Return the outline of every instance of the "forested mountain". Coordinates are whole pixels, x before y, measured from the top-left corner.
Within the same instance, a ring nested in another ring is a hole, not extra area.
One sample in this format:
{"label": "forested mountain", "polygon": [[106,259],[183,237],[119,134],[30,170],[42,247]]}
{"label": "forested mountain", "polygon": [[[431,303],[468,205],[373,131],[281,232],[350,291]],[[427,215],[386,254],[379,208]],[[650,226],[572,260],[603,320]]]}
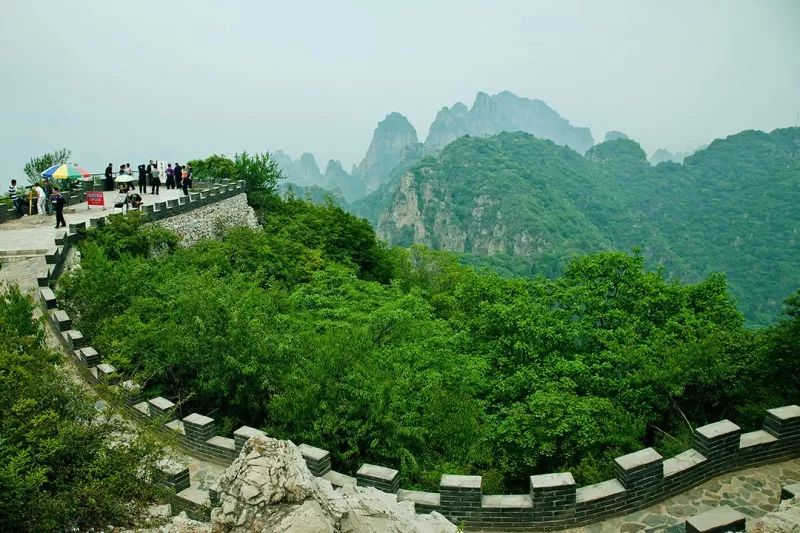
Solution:
{"label": "forested mountain", "polygon": [[434,157],[428,157],[404,174],[392,191],[381,191],[388,206],[380,215],[371,214],[381,237],[405,245],[415,242],[464,253],[470,261],[515,274],[557,274],[571,255],[610,248],[641,248],[652,266],[663,266],[667,273],[692,282],[718,270],[728,275],[733,293],[752,324],[771,322],[776,317],[783,299],[800,284],[800,186],[800,128],[787,128],[768,133],[747,131],[717,141],[686,159],[684,165],[667,162],[652,167],[638,144],[628,139],[611,140],[591,148],[584,157],[570,149],[523,133],[505,133],[489,138],[460,138]]}

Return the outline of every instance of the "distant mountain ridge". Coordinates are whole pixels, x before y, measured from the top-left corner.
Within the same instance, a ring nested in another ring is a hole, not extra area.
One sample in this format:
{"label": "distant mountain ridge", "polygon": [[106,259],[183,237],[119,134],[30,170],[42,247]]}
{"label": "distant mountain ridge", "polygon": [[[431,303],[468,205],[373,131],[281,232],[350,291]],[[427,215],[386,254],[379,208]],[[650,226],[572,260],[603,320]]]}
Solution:
{"label": "distant mountain ridge", "polygon": [[556,144],[568,146],[582,154],[595,143],[589,128],[573,126],[555,111],[542,101],[520,97],[508,91],[503,91],[493,96],[481,91],[477,93],[471,110],[459,102],[449,108],[445,107],[440,110],[430,128],[425,147],[428,152],[439,151],[451,142],[464,135],[479,136],[483,137],[503,132],[523,131],[544,139],[552,140]]}
{"label": "distant mountain ridge", "polygon": [[571,148],[582,154],[595,144],[589,128],[574,126],[542,101],[519,97],[507,90],[493,96],[478,91],[471,109],[459,102],[450,107],[443,107],[433,121],[424,144],[420,143],[415,129],[405,116],[396,112],[389,113],[376,127],[364,158],[349,173],[338,167],[322,175],[312,154],[305,153],[296,161],[279,149],[274,156],[290,182],[304,186],[314,185],[340,192],[352,202],[375,191],[389,180],[396,167],[402,163],[409,165],[417,162],[426,154],[436,154],[449,143],[465,135],[484,137],[503,132],[523,131]]}

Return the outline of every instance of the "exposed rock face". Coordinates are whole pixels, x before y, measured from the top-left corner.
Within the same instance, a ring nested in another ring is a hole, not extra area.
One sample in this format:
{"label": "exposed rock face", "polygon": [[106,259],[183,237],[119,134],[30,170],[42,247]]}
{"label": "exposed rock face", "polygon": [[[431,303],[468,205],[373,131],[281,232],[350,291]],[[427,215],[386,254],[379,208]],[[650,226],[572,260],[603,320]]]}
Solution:
{"label": "exposed rock face", "polygon": [[328,163],[323,178],[324,186],[330,190],[340,193],[346,197],[352,197],[359,188],[354,186],[354,179],[344,170],[340,161],[331,159]]}
{"label": "exposed rock face", "polygon": [[358,167],[353,170],[354,177],[358,178],[363,189],[361,195],[370,193],[387,180],[390,172],[402,161],[409,149],[418,143],[417,133],[406,117],[393,111],[383,121],[379,122],[374,132],[368,151]]}
{"label": "exposed rock face", "polygon": [[590,129],[573,126],[542,101],[519,97],[508,91],[505,91],[493,96],[481,92],[477,94],[472,108],[468,110],[464,104],[458,102],[450,108],[445,107],[440,110],[431,126],[425,144],[426,150],[430,152],[437,151],[456,139],[464,135],[479,136],[488,136],[505,131],[510,132],[521,131],[533,134],[538,137],[551,140],[557,144],[566,145],[583,154],[594,144]]}
{"label": "exposed rock face", "polygon": [[212,533],[272,532],[347,533],[387,532],[402,533],[456,532],[457,528],[438,513],[427,515],[416,515],[410,502],[397,502],[396,497],[373,488],[353,487],[334,490],[327,481],[314,477],[307,468],[299,451],[293,443],[264,437],[254,437],[247,442],[240,455],[226,471],[219,484],[220,504],[212,510]]}

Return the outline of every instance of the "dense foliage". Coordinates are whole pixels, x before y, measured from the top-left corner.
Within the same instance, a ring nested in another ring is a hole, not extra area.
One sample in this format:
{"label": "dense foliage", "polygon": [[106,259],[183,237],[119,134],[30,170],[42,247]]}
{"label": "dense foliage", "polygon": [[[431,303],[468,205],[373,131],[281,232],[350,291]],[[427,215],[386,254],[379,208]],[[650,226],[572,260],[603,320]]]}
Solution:
{"label": "dense foliage", "polygon": [[155,459],[157,448],[140,436],[123,443],[115,438],[121,428],[118,422],[99,418],[92,404],[80,387],[69,381],[57,367],[59,355],[46,348],[40,323],[32,319],[33,303],[14,286],[0,292],[0,437],[0,531],[48,531],[87,530],[104,527],[108,524],[127,525],[153,493],[153,488],[140,480]]}
{"label": "dense foliage", "polygon": [[640,248],[649,266],[663,266],[667,275],[694,283],[719,270],[728,276],[731,290],[750,325],[772,324],[779,314],[782,300],[800,284],[800,248],[797,244],[800,220],[800,128],[785,128],[768,133],[748,131],[720,139],[686,159],[684,165],[668,162],[651,167],[638,143],[624,138],[593,146],[584,157],[569,149],[524,133],[506,133],[487,138],[464,137],[446,147],[439,155],[409,165],[423,234],[397,222],[409,219],[408,196],[398,193],[398,179],[351,207],[354,211],[368,217],[390,241],[404,246],[419,241],[432,247],[464,251],[466,262],[491,268],[506,275],[559,275],[573,256],[601,250]]}
{"label": "dense foliage", "polygon": [[[82,267],[62,280],[61,287],[80,328],[98,350],[124,372],[133,373],[149,390],[177,401],[184,415],[194,410],[217,418],[228,432],[243,423],[265,429],[268,434],[330,449],[336,467],[351,472],[363,461],[401,468],[404,486],[435,489],[441,473],[482,473],[486,491],[525,490],[526,475],[571,469],[581,483],[597,481],[612,475],[612,458],[651,443],[670,453],[687,445],[688,425],[730,417],[745,425],[760,422],[761,409],[799,400],[797,383],[789,383],[798,328],[797,296],[787,321],[766,331],[748,331],[727,290],[726,277],[716,274],[690,286],[667,280],[662,272],[646,271],[643,256],[611,252],[576,258],[558,278],[511,279],[461,266],[455,256],[417,246],[408,249],[388,248],[377,241],[369,225],[333,205],[273,199],[263,214],[264,230],[233,229],[218,241],[204,241],[190,248],[172,248],[172,240],[152,227],[124,227],[117,221],[95,230],[81,243]],[[773,387],[776,377],[787,386]]]}
{"label": "dense foliage", "polygon": [[250,154],[246,151],[235,154],[233,160],[221,155],[212,155],[205,159],[200,159],[189,161],[193,171],[193,175],[198,179],[217,181],[224,179],[236,181],[240,180],[244,181],[250,204],[258,210],[265,208],[275,196],[279,181],[285,179],[275,159],[268,153],[260,153]]}

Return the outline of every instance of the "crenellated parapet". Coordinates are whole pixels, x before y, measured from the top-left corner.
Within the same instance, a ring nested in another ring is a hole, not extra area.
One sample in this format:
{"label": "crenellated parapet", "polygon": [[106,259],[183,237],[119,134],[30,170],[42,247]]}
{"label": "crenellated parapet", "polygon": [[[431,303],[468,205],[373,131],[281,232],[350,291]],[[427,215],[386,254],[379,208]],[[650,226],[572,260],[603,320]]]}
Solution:
{"label": "crenellated parapet", "polygon": [[[694,429],[692,448],[666,459],[653,448],[646,448],[614,459],[615,478],[579,488],[570,472],[531,475],[529,479],[529,490],[526,494],[484,495],[482,476],[442,474],[437,493],[400,489],[400,471],[387,466],[362,464],[353,475],[333,470],[330,451],[307,444],[300,444],[299,449],[310,471],[335,486],[365,486],[396,494],[398,500],[412,502],[419,513],[439,512],[465,529],[542,531],[583,525],[642,509],[696,486],[722,473],[793,457],[800,455],[800,405],[790,405],[767,410],[761,429],[748,432],[727,419]],[[144,396],[142,387],[131,379],[120,377],[74,326],[68,314],[59,308],[56,296],[46,283],[39,292],[39,301],[49,323],[85,378],[92,383],[105,383],[118,390],[132,415],[150,421],[188,453],[202,459],[225,465],[233,461],[250,437],[265,434],[260,429],[245,426],[236,429],[231,436],[219,434],[215,419],[202,413],[185,414],[170,398]],[[161,481],[176,490],[179,505],[188,510],[209,509],[215,493],[205,493],[187,485],[188,471],[166,464]],[[150,216],[193,208],[198,203],[213,201],[227,195],[241,194],[243,184],[227,184],[156,206]],[[60,271],[66,250],[83,228],[76,228],[76,233],[60,235],[51,258],[55,273]]]}

